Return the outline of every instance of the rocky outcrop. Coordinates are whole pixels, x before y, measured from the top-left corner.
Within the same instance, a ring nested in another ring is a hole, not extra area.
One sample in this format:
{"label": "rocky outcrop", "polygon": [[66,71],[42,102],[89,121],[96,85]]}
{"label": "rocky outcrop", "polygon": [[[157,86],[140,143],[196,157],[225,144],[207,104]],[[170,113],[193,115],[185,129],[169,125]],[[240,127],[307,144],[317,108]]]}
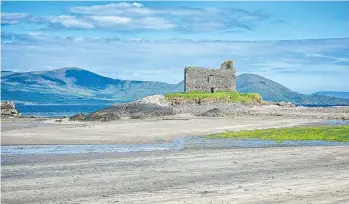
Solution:
{"label": "rocky outcrop", "polygon": [[349,120],[349,106],[326,107],[304,107],[300,106],[294,107],[287,107],[271,105],[267,105],[265,106],[255,106],[249,109],[249,115],[254,115],[273,116],[277,116],[292,117],[301,118],[324,119],[334,119]]}
{"label": "rocky outcrop", "polygon": [[112,112],[106,111],[98,111],[87,115],[84,120],[91,121],[101,121],[106,122],[114,120],[116,120],[120,119],[120,116]]}
{"label": "rocky outcrop", "polygon": [[92,113],[87,115],[80,114],[72,116],[69,120],[88,121],[106,121],[117,120],[121,118],[141,119],[158,117],[174,115],[173,107],[169,106],[162,105],[158,105],[158,101],[154,104],[148,101],[138,101],[131,103],[114,105],[108,108],[103,109]]}
{"label": "rocky outcrop", "polygon": [[1,116],[4,117],[15,117],[19,116],[19,114],[15,107],[15,104],[13,102],[5,101],[6,102],[1,102]]}
{"label": "rocky outcrop", "polygon": [[143,104],[154,104],[159,106],[163,106],[165,107],[170,105],[168,101],[167,101],[163,95],[151,95],[153,96],[148,96],[144,98],[137,101],[136,102],[136,103]]}
{"label": "rocky outcrop", "polygon": [[266,106],[267,105],[272,105],[284,107],[296,107],[296,105],[290,102],[283,102],[285,101],[277,102],[268,101],[264,101],[263,100],[262,105]]}
{"label": "rocky outcrop", "polygon": [[171,105],[181,105],[192,104],[205,105],[221,103],[230,104],[241,104],[245,106],[261,105],[261,103],[257,101],[245,102],[234,103],[232,102],[225,102],[218,98],[183,98],[179,97],[177,98],[171,98],[167,99],[168,103]]}
{"label": "rocky outcrop", "polygon": [[86,115],[81,113],[70,117],[69,119],[72,121],[81,121],[85,120],[86,116]]}
{"label": "rocky outcrop", "polygon": [[207,111],[199,115],[199,116],[210,117],[223,117],[227,115],[222,111],[223,110],[217,108],[213,108],[213,109]]}
{"label": "rocky outcrop", "polygon": [[133,119],[138,119],[149,118],[165,116],[174,115],[174,112],[172,107],[167,106],[167,107],[154,104],[140,104],[134,103],[128,105],[125,110],[126,115]]}
{"label": "rocky outcrop", "polygon": [[174,105],[173,107],[176,114],[182,114],[187,113],[198,116],[205,116],[205,113],[210,111],[211,110],[219,109],[223,112],[225,116],[229,116],[244,115],[248,114],[249,107],[245,105],[236,103],[213,103],[195,104],[191,104],[190,103],[186,104]]}
{"label": "rocky outcrop", "polygon": [[81,113],[70,117],[69,119],[72,121],[99,121],[106,122],[120,119],[120,116],[115,114],[116,113],[110,112],[106,110],[107,111],[97,111],[86,115]]}
{"label": "rocky outcrop", "polygon": [[283,102],[265,102],[256,104],[229,103],[209,101],[194,101],[190,102],[186,101],[178,101],[175,104],[173,101],[167,102],[164,96],[160,95],[148,97],[135,102],[123,104],[118,104],[95,112],[87,115],[79,114],[71,117],[70,120],[85,121],[106,121],[117,120],[123,118],[138,119],[155,118],[180,114],[187,114],[205,117],[219,117],[242,116],[250,115],[267,116],[277,116],[322,119],[349,119],[349,107],[329,107],[323,108],[300,107],[291,103]]}

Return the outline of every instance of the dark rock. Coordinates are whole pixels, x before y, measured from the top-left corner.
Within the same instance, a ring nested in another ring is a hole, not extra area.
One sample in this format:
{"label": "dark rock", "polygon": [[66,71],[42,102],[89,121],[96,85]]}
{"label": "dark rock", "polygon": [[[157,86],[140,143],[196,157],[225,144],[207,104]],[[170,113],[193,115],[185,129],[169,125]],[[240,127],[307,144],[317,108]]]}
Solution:
{"label": "dark rock", "polygon": [[153,104],[144,104],[130,103],[126,108],[126,112],[129,116],[130,118],[134,119],[138,119],[149,118],[165,116],[174,115],[174,113],[173,108],[169,107],[161,106]]}
{"label": "dark rock", "polygon": [[97,111],[95,112],[111,112],[115,115],[120,117],[124,116],[122,117],[129,117],[127,112],[126,111],[126,106],[127,108],[128,104],[118,104],[116,105],[112,105],[111,107],[107,108]]}
{"label": "dark rock", "polygon": [[120,116],[119,116],[112,112],[107,112],[101,111],[99,112],[95,112],[90,114],[86,116],[85,120],[90,121],[101,121],[106,122],[114,120],[116,120],[120,119]]}
{"label": "dark rock", "polygon": [[225,116],[224,112],[221,109],[215,108],[212,109],[207,111],[199,115],[199,116],[210,117],[223,117]]}
{"label": "dark rock", "polygon": [[296,105],[290,102],[283,102],[285,101],[277,102],[267,101],[263,101],[262,105],[274,105],[282,107],[296,107]]}
{"label": "dark rock", "polygon": [[139,103],[133,102],[135,103],[121,104],[114,105],[108,108],[102,109],[87,115],[80,114],[74,116],[70,118],[70,120],[89,121],[108,121],[117,120],[123,117],[128,117],[132,119],[140,119],[158,117],[164,116],[175,115],[172,107],[156,105],[157,104],[147,104]]}
{"label": "dark rock", "polygon": [[15,104],[12,102],[6,101],[1,103],[1,116],[4,117],[14,117],[19,116],[18,112],[15,107]]}
{"label": "dark rock", "polygon": [[40,117],[38,117],[30,115],[20,115],[20,114],[17,116],[15,117],[22,118],[33,118],[40,119]]}
{"label": "dark rock", "polygon": [[86,117],[87,116],[81,113],[70,117],[69,120],[74,121],[81,121],[85,120]]}

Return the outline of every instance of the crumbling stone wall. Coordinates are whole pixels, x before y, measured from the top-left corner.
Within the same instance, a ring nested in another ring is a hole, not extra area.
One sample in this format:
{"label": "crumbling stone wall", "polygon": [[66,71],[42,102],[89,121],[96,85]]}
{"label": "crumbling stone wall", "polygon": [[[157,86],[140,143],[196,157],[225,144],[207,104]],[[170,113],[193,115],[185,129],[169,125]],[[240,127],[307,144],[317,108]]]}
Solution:
{"label": "crumbling stone wall", "polygon": [[228,60],[223,62],[220,69],[210,69],[198,67],[186,67],[184,73],[185,92],[200,91],[210,92],[223,91],[236,91],[236,82],[235,69],[233,65],[233,60]]}

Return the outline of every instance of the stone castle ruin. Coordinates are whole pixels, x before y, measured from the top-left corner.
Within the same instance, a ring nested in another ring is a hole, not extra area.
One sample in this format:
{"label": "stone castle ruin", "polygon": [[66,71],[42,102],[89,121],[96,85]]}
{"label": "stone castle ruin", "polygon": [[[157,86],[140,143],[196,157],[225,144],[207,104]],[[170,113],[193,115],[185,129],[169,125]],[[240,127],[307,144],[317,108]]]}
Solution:
{"label": "stone castle ruin", "polygon": [[184,71],[184,76],[185,92],[202,91],[214,93],[216,91],[236,91],[236,82],[235,69],[233,65],[233,60],[227,60],[222,63],[220,69],[212,69],[197,67],[186,67]]}

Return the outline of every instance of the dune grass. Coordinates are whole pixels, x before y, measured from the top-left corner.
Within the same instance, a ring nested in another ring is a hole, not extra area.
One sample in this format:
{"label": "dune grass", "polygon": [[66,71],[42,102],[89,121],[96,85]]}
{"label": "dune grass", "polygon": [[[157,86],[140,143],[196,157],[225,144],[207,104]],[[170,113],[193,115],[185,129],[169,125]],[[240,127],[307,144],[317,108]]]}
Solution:
{"label": "dune grass", "polygon": [[235,91],[228,91],[216,92],[212,93],[208,92],[195,91],[193,92],[169,93],[164,96],[167,99],[179,99],[177,98],[184,99],[213,99],[222,102],[256,102],[260,103],[262,102],[262,98],[259,94],[255,93],[239,93]]}
{"label": "dune grass", "polygon": [[256,130],[241,131],[235,132],[227,132],[216,134],[208,135],[207,138],[220,138],[243,139],[251,139],[274,140],[278,141],[291,140],[319,140],[328,141],[349,142],[349,125],[342,126],[331,126],[309,127],[299,127],[279,128]]}

